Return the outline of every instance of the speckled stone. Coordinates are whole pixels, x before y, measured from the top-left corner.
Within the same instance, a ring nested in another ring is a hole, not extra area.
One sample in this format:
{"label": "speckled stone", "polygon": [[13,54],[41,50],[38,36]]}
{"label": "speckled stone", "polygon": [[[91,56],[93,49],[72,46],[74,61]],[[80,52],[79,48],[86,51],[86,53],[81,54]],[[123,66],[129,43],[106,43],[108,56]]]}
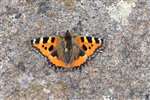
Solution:
{"label": "speckled stone", "polygon": [[[150,0],[1,0],[0,3],[0,100],[149,100],[150,98],[150,26]],[[30,43],[30,40],[36,37],[47,36],[54,34],[56,32],[62,32],[68,30],[78,33],[95,35],[103,37],[105,42],[105,47],[102,53],[100,53],[91,61],[82,68],[82,71],[55,72],[54,70],[43,56],[33,50]]]}

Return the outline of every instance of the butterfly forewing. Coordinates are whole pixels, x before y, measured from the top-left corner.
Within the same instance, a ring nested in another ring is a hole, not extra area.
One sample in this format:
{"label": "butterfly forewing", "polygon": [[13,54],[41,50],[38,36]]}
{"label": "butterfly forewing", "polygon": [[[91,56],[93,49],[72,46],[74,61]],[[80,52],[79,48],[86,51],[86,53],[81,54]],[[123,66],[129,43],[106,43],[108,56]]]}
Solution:
{"label": "butterfly forewing", "polygon": [[89,36],[77,36],[75,39],[76,44],[78,44],[80,48],[84,51],[86,52],[84,53],[88,56],[94,55],[93,54],[96,50],[97,49],[102,47],[102,40],[101,39]]}
{"label": "butterfly forewing", "polygon": [[60,45],[61,41],[62,40],[58,37],[41,37],[43,38],[39,38],[31,40],[31,43],[34,48],[35,48],[42,54],[46,57],[47,57],[49,61],[53,64],[57,66],[65,66],[65,65],[62,60],[61,61],[58,57],[58,52],[56,48]]}

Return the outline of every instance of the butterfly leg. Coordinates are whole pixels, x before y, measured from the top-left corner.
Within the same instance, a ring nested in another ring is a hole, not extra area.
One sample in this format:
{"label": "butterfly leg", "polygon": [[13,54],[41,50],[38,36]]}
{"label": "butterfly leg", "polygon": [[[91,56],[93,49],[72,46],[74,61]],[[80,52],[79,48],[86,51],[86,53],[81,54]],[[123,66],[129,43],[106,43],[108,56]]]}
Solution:
{"label": "butterfly leg", "polygon": [[58,67],[54,66],[54,69],[57,74],[58,71]]}
{"label": "butterfly leg", "polygon": [[64,68],[60,67],[59,66],[59,71],[62,72],[64,72]]}
{"label": "butterfly leg", "polygon": [[47,61],[48,65],[52,66],[52,64],[48,59]]}
{"label": "butterfly leg", "polygon": [[55,72],[64,72],[64,68],[57,66],[53,67],[55,68]]}
{"label": "butterfly leg", "polygon": [[79,72],[82,72],[82,68],[83,66],[82,65],[78,68]]}
{"label": "butterfly leg", "polygon": [[73,67],[72,70],[73,71],[77,70],[77,67]]}
{"label": "butterfly leg", "polygon": [[72,68],[72,72],[73,71],[77,70],[81,72],[82,70],[82,66],[79,66]]}

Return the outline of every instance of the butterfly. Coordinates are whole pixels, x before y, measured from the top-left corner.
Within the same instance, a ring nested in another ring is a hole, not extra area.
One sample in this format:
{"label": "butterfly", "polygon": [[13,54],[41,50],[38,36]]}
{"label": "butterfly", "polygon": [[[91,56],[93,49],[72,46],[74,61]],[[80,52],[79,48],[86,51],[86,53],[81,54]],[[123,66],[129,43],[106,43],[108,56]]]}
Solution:
{"label": "butterfly", "polygon": [[36,49],[44,56],[48,59],[48,61],[54,65],[59,68],[81,68],[79,67],[84,64],[89,60],[87,59],[93,56],[97,49],[104,47],[103,46],[103,39],[98,38],[90,36],[85,36],[77,34],[73,33],[75,32],[69,32],[68,30],[62,34],[60,34],[48,37],[44,37],[33,39],[31,41],[32,47]]}

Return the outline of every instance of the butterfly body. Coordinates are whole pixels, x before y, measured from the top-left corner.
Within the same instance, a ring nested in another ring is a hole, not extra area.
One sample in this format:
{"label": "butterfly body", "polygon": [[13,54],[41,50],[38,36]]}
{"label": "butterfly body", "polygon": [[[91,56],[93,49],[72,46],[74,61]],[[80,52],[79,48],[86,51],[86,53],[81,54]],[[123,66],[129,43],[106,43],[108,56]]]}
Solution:
{"label": "butterfly body", "polygon": [[83,36],[72,33],[68,31],[61,35],[54,36],[48,37],[44,37],[31,40],[31,43],[34,48],[35,48],[43,55],[54,65],[57,67],[62,68],[74,68],[79,67],[86,62],[89,57],[92,56],[97,49],[102,47],[102,39],[97,38],[89,36]]}

